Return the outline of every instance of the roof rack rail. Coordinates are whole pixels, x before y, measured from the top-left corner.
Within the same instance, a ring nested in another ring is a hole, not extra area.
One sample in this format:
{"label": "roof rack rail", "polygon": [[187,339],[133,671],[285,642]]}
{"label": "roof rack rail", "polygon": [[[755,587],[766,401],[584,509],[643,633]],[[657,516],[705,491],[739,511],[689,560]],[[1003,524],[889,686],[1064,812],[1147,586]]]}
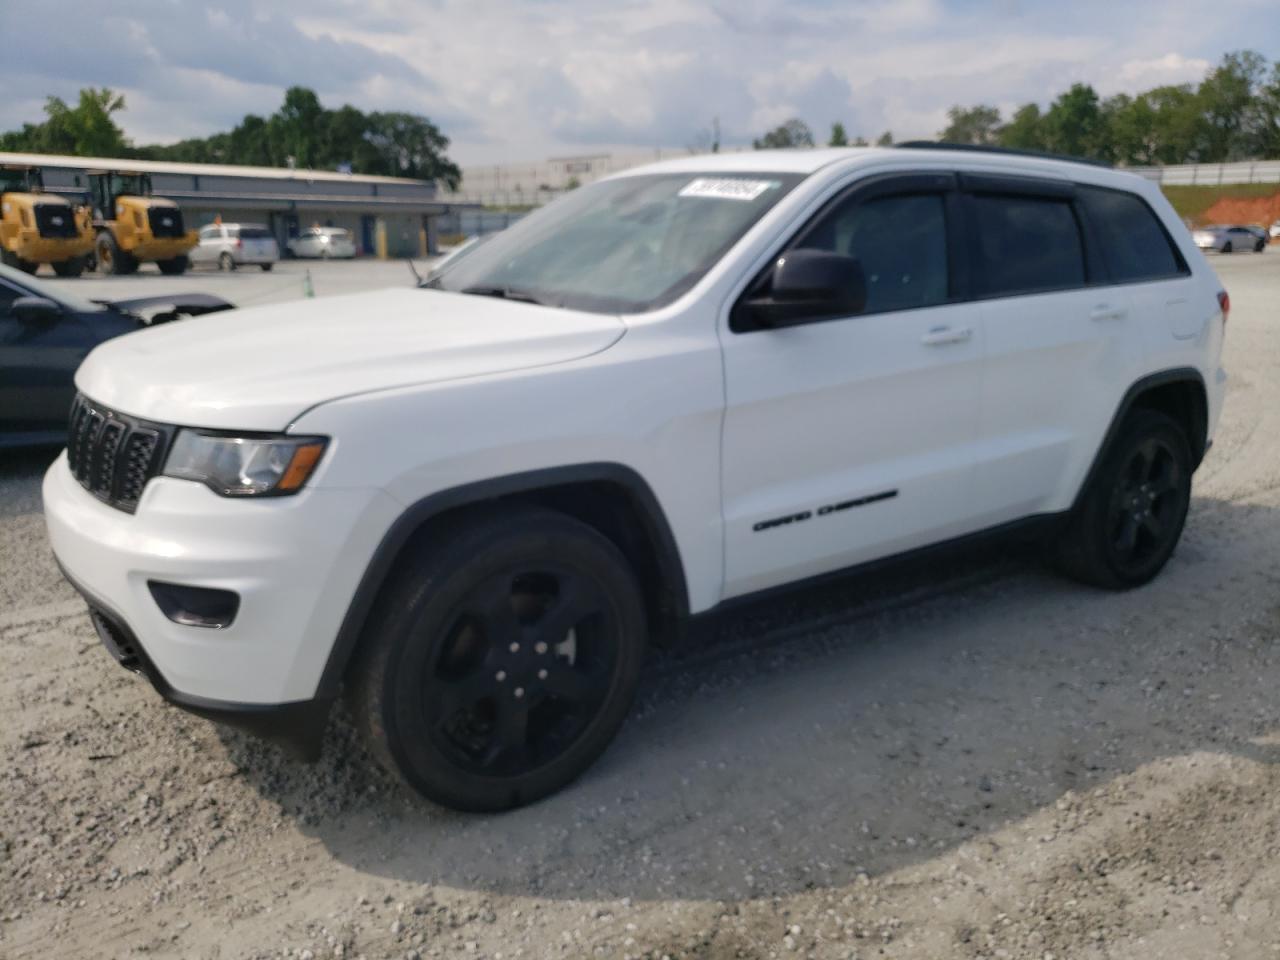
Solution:
{"label": "roof rack rail", "polygon": [[953,143],[938,141],[916,140],[894,144],[896,148],[946,150],[1007,155],[1072,162],[1111,169],[1113,165],[1104,161],[1043,151],[986,145]]}

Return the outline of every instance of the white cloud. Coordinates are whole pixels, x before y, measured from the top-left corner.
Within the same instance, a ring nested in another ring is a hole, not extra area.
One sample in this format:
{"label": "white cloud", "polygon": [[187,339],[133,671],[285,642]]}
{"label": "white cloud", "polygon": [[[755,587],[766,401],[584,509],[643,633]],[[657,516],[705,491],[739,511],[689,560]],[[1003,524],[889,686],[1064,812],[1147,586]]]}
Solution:
{"label": "white cloud", "polygon": [[[717,116],[727,142],[745,143],[770,126],[798,114],[821,136],[839,119],[852,135],[933,136],[951,104],[993,103],[1008,111],[1029,100],[1046,103],[1075,81],[1090,81],[1104,94],[1197,80],[1222,53],[1246,43],[1274,54],[1280,43],[1274,0],[1232,0],[1251,8],[1252,35],[1242,38],[1230,29],[1240,18],[1206,16],[1199,0],[901,0],[482,0],[278,0],[265,7],[250,0],[225,0],[214,10],[194,0],[135,0],[105,16],[91,0],[63,0],[64,15],[45,25],[21,22],[24,43],[7,50],[0,128],[36,119],[45,93],[73,96],[79,85],[109,85],[123,90],[131,103],[123,124],[136,141],[170,140],[228,128],[246,112],[271,113],[289,83],[314,87],[326,104],[425,112],[455,140],[452,155],[461,163],[519,160],[614,147],[687,144]],[[0,35],[18,26],[15,14],[0,3]]]}

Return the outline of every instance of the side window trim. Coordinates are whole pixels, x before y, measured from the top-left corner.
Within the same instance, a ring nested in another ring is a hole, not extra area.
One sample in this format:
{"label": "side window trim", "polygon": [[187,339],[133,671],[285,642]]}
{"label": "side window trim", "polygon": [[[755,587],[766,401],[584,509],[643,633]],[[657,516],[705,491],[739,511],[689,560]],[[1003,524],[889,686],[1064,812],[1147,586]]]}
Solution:
{"label": "side window trim", "polygon": [[764,265],[742,290],[729,310],[729,328],[732,333],[739,334],[759,332],[758,328],[742,325],[737,319],[740,305],[757,291],[779,257],[799,244],[834,210],[846,202],[862,203],[883,197],[914,194],[940,194],[943,199],[947,234],[948,274],[948,300],[938,306],[952,304],[968,298],[972,289],[967,272],[969,262],[958,218],[958,175],[953,172],[898,171],[865,177],[837,190],[805,221],[776,246],[767,258]]}

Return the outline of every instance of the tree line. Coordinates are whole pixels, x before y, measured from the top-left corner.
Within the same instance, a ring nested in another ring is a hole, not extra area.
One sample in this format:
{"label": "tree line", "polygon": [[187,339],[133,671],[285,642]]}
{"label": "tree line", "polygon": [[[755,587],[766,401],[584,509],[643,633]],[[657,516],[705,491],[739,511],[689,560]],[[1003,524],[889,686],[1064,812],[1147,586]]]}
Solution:
{"label": "tree line", "polygon": [[297,86],[287,89],[281,108],[268,117],[249,114],[232,130],[166,145],[132,145],[113,117],[125,108],[125,98],[106,88],[83,88],[74,106],[57,97],[47,97],[44,122],[23,124],[22,129],[0,134],[0,150],[82,156],[334,170],[343,169],[356,173],[438,180],[456,190],[462,172],[445,154],[450,141],[427,117],[405,112],[363,112],[347,104],[337,109],[324,108],[313,90]]}
{"label": "tree line", "polygon": [[[1199,84],[1163,85],[1134,96],[1122,93],[1103,99],[1090,84],[1076,83],[1043,110],[1036,102],[1020,106],[1006,122],[995,105],[953,106],[948,113],[948,125],[936,135],[939,141],[1044,151],[1123,165],[1161,165],[1280,158],[1280,61],[1271,64],[1256,51],[1230,52]],[[815,136],[803,121],[795,117],[752,142],[756,149],[815,146]],[[843,123],[833,123],[829,146],[850,145]],[[889,146],[894,140],[887,131],[875,143]],[[851,145],[869,145],[860,136]]]}

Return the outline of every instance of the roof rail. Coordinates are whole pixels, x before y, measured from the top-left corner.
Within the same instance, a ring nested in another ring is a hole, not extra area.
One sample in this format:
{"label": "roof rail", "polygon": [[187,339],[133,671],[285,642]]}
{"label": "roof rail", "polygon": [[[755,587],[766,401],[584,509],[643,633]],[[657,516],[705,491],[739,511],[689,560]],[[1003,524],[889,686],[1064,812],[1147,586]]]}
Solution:
{"label": "roof rail", "polygon": [[1104,161],[1036,150],[1012,148],[989,145],[965,144],[923,140],[916,140],[894,144],[896,148],[945,150],[1018,156],[1078,163],[1111,169],[1113,165]]}

